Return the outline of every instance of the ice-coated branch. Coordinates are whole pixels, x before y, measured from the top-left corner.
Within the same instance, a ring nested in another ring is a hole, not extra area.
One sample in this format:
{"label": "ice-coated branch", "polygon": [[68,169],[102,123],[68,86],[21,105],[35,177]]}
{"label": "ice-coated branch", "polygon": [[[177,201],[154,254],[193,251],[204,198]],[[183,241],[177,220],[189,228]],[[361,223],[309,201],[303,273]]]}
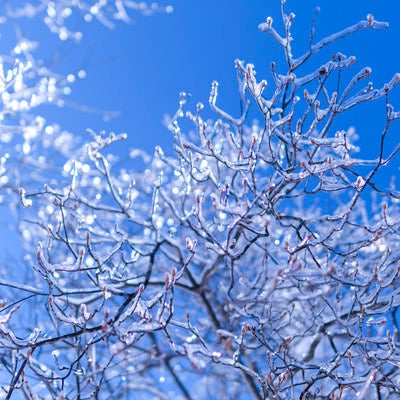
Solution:
{"label": "ice-coated branch", "polygon": [[322,49],[327,46],[359,31],[365,29],[388,29],[389,25],[387,22],[381,22],[376,20],[372,14],[368,14],[367,19],[359,22],[353,25],[331,35],[326,37],[315,44],[311,45],[309,51],[304,54],[296,59],[293,60],[292,69],[296,69],[304,63],[308,59],[313,55],[317,53]]}
{"label": "ice-coated branch", "polygon": [[[400,196],[395,177],[388,183],[386,177],[396,169],[400,148],[394,133],[400,116],[392,92],[397,90],[398,74],[380,88],[373,88],[371,68],[354,69],[355,57],[337,53],[332,59],[310,62],[321,49],[359,30],[387,28],[371,17],[314,44],[314,26],[310,34],[310,48],[297,59],[291,29],[295,14],[287,14],[282,0],[283,35],[272,26],[272,17],[259,26],[282,47],[284,64],[271,60],[270,80],[250,62],[235,60],[240,116],[234,116],[217,103],[218,83],[212,82],[208,108],[198,101],[192,108],[188,94],[181,92],[176,112],[168,120],[172,149],[157,147],[153,156],[136,149],[116,156],[116,142],[126,141],[126,135],[92,131],[81,140],[34,113],[38,106],[62,100],[78,73],[63,77],[39,66],[31,43],[21,39],[18,44],[20,59],[12,68],[6,60],[0,73],[3,103],[0,139],[5,151],[0,156],[0,200],[10,208],[23,245],[23,256],[11,255],[0,270],[0,386],[5,398],[173,398],[198,399],[219,398],[289,399],[399,398],[399,324]],[[48,15],[46,22],[56,33],[68,36],[69,12],[85,19],[96,18],[103,22],[129,19],[129,10],[146,6],[128,0],[89,2],[62,0],[19,9],[24,16]],[[383,128],[374,132],[347,125],[341,116],[358,109],[365,120],[373,117],[374,103]],[[358,135],[377,141],[367,156]],[[368,114],[360,106],[371,103]]]}

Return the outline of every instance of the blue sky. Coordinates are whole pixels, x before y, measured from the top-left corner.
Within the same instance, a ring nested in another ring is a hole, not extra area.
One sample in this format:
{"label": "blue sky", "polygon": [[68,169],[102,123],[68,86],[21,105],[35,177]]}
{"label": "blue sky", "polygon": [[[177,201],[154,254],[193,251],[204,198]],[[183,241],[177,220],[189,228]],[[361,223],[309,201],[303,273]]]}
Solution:
{"label": "blue sky", "polygon": [[[96,114],[83,114],[67,108],[51,111],[51,117],[59,120],[64,126],[77,134],[85,135],[85,128],[129,133],[129,146],[142,148],[152,153],[155,145],[161,144],[167,152],[172,150],[172,139],[162,122],[164,114],[171,114],[176,110],[179,91],[191,92],[193,107],[198,100],[207,103],[211,82],[216,79],[220,84],[219,104],[233,112],[237,111],[238,103],[234,64],[235,57],[255,64],[259,79],[268,75],[269,62],[280,59],[281,54],[277,46],[267,34],[259,32],[257,26],[269,15],[273,16],[275,25],[280,25],[280,0],[178,0],[173,2],[174,12],[168,15],[162,14],[145,17],[136,14],[132,15],[133,22],[128,25],[121,23],[112,31],[94,22],[82,27],[85,36],[83,42],[78,45],[71,43],[61,48],[60,70],[76,70],[83,66],[87,71],[87,77],[74,85],[70,100],[75,103],[99,109],[120,111],[121,115],[106,123]],[[366,65],[373,67],[372,79],[379,86],[400,69],[400,60],[398,40],[400,36],[400,4],[394,0],[383,1],[367,0],[308,1],[288,0],[287,9],[296,13],[294,28],[294,51],[297,55],[307,42],[313,11],[318,4],[321,9],[316,26],[316,39],[363,19],[370,12],[379,20],[387,20],[391,25],[388,31],[363,31],[326,50],[320,60],[326,62],[337,50],[357,56],[357,63],[353,69],[354,73]],[[355,115],[349,115],[342,128],[354,124],[363,137],[371,135],[378,138],[377,132],[371,133],[372,129],[382,129],[384,107],[383,103],[376,107],[377,115],[372,118],[369,107]],[[393,95],[390,100],[400,108],[399,95]],[[48,51],[45,45],[42,50]]]}
{"label": "blue sky", "polygon": [[[62,73],[75,72],[82,68],[86,70],[87,76],[73,85],[69,101],[75,104],[93,108],[120,111],[120,116],[105,122],[99,114],[86,113],[67,106],[63,108],[49,107],[40,111],[51,122],[56,122],[85,140],[90,138],[85,129],[127,132],[128,141],[115,148],[124,160],[127,154],[127,147],[144,149],[152,154],[156,145],[161,145],[166,153],[172,154],[172,136],[162,122],[165,114],[173,114],[177,108],[179,91],[191,92],[192,98],[188,108],[200,100],[207,105],[211,83],[214,79],[220,82],[218,105],[238,114],[238,98],[234,65],[234,59],[238,58],[255,65],[259,80],[268,76],[270,61],[282,59],[280,49],[267,34],[260,32],[256,27],[270,15],[274,17],[274,25],[280,26],[280,0],[171,0],[175,11],[171,14],[158,14],[148,17],[132,13],[132,24],[119,23],[111,30],[94,21],[76,27],[84,32],[82,43],[61,42],[50,34],[46,27],[37,21],[22,20],[21,24],[26,38],[40,41],[39,53],[47,63],[55,61],[53,68]],[[388,21],[391,27],[385,31],[363,31],[327,49],[318,60],[325,63],[337,50],[357,56],[357,62],[351,71],[355,73],[368,64],[373,68],[372,78],[378,87],[400,70],[400,2],[395,0],[332,0],[287,0],[287,9],[296,13],[294,25],[294,53],[298,55],[307,43],[312,14],[318,4],[321,9],[316,26],[316,40],[365,18],[368,13],[374,14],[376,19]],[[384,101],[355,109],[339,122],[337,129],[346,129],[353,124],[360,135],[359,144],[364,155],[374,158],[385,117]],[[15,43],[12,34],[13,26],[1,25],[0,50],[6,52]],[[389,181],[389,177],[399,175],[400,156],[379,176],[385,186]],[[398,143],[399,121],[391,127],[388,138],[392,146]],[[400,87],[390,94],[390,102],[400,111]],[[126,164],[125,168],[135,167]]]}
{"label": "blue sky", "polygon": [[[73,85],[69,102],[99,110],[120,111],[120,116],[105,122],[98,113],[82,112],[70,106],[59,109],[46,107],[42,110],[45,117],[76,134],[89,139],[86,129],[126,132],[128,146],[142,148],[152,154],[156,145],[161,145],[167,154],[172,152],[172,135],[162,123],[165,114],[173,114],[177,108],[180,91],[191,92],[190,108],[200,101],[207,105],[211,82],[216,79],[220,84],[218,105],[237,115],[239,102],[237,93],[234,60],[238,58],[255,65],[258,79],[267,78],[270,62],[282,60],[280,49],[267,34],[259,31],[257,27],[269,15],[273,16],[276,26],[280,26],[280,0],[171,0],[175,11],[171,14],[158,14],[147,18],[133,13],[131,24],[120,23],[112,31],[96,22],[81,26],[84,36],[82,43],[60,43],[43,27],[38,29],[37,20],[22,24],[27,38],[41,41],[40,52],[46,61],[57,60],[54,69],[66,73],[86,70],[87,76]],[[400,0],[288,0],[287,10],[296,12],[294,27],[294,53],[298,55],[308,42],[309,29],[313,11],[318,4],[321,8],[316,27],[316,40],[365,18],[368,13],[374,14],[376,19],[388,21],[391,29],[385,31],[363,31],[327,49],[318,59],[323,63],[339,50],[348,55],[355,55],[358,61],[352,70],[354,74],[367,64],[373,68],[372,80],[379,86],[390,79],[395,72],[400,72]],[[376,152],[380,132],[384,124],[385,103],[381,102],[361,107],[339,121],[343,130],[354,124],[359,134],[363,153],[372,157]],[[389,137],[391,144],[399,141],[399,123],[393,125]],[[391,102],[400,112],[400,87],[391,96]],[[388,175],[398,174],[400,161],[397,156],[392,167],[387,169]],[[2,249],[12,249],[15,245],[12,236],[2,242]],[[126,153],[127,146],[122,144],[116,148],[123,158]],[[7,41],[6,28],[3,32],[3,45]]]}

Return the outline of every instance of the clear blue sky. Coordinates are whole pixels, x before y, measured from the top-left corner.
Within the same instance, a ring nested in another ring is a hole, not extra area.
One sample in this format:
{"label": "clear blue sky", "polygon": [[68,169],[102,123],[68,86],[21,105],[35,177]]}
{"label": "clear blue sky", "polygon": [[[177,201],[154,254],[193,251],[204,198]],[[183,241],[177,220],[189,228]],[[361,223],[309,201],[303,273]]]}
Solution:
{"label": "clear blue sky", "polygon": [[[112,31],[96,22],[80,26],[84,34],[82,44],[58,43],[44,27],[38,29],[36,21],[22,23],[28,39],[40,40],[42,57],[48,61],[56,59],[55,69],[66,73],[85,68],[88,77],[73,84],[69,100],[78,105],[121,112],[120,116],[105,122],[98,114],[84,113],[72,108],[46,108],[42,110],[45,117],[85,139],[87,128],[128,133],[128,146],[142,148],[152,154],[156,145],[161,145],[167,153],[172,153],[172,135],[162,123],[165,114],[173,114],[177,108],[179,91],[192,93],[191,107],[200,101],[207,105],[211,82],[216,79],[220,84],[218,104],[235,114],[239,113],[234,61],[238,58],[255,65],[259,80],[268,75],[270,62],[281,59],[280,49],[267,34],[259,31],[257,26],[271,15],[278,26],[280,25],[280,0],[171,0],[174,10],[173,14],[159,14],[149,17],[132,14],[132,24],[119,23]],[[287,0],[287,10],[295,12],[293,52],[298,55],[307,44],[311,19],[316,5],[321,8],[316,27],[316,40],[365,18],[371,12],[377,20],[389,21],[391,27],[386,31],[362,31],[323,52],[322,62],[328,61],[337,50],[357,57],[354,73],[367,65],[373,68],[372,80],[379,86],[390,79],[395,72],[400,72],[400,0]],[[354,125],[361,138],[359,144],[367,156],[374,156],[384,122],[384,104],[381,100],[377,106],[360,107],[340,121],[342,130]],[[396,123],[388,136],[392,143],[399,142],[400,123]],[[400,86],[391,96],[391,102],[400,112]],[[14,247],[13,237],[7,235],[1,246],[4,252]],[[392,175],[399,174],[400,157],[396,157],[393,167],[385,170]],[[0,45],[7,47],[8,41],[5,27]],[[127,150],[124,144],[116,148],[122,155]],[[167,0],[159,1],[168,5]]]}
{"label": "clear blue sky", "polygon": [[[61,126],[87,139],[86,129],[128,132],[128,146],[142,148],[153,154],[155,145],[161,145],[167,153],[172,153],[172,136],[162,122],[164,114],[172,114],[176,111],[179,91],[191,92],[193,108],[197,101],[207,104],[211,82],[216,79],[220,84],[219,105],[233,112],[237,111],[238,105],[234,64],[235,57],[255,64],[258,78],[266,76],[271,60],[278,60],[281,55],[277,46],[267,34],[258,31],[258,24],[271,15],[278,26],[280,22],[280,0],[171,0],[175,11],[171,14],[159,14],[147,17],[132,13],[133,22],[128,25],[120,22],[112,31],[96,22],[76,26],[84,32],[83,43],[61,43],[51,35],[45,26],[37,21],[20,21],[26,38],[40,41],[39,51],[46,62],[57,61],[53,68],[65,73],[85,68],[88,77],[75,83],[69,101],[94,108],[121,111],[121,116],[106,122],[97,114],[84,113],[68,107],[58,109],[54,107],[40,110],[50,122],[59,122]],[[307,43],[312,13],[318,4],[321,8],[316,27],[316,40],[352,24],[372,13],[376,19],[388,21],[391,27],[385,31],[363,31],[326,50],[321,61],[325,62],[337,51],[357,56],[354,73],[367,65],[373,68],[373,80],[379,86],[400,71],[400,0],[305,0],[287,0],[287,9],[296,13],[294,25],[294,51],[296,55]],[[354,124],[359,134],[362,151],[369,157],[376,155],[376,147],[384,120],[384,104],[381,100],[377,106],[359,108],[341,121],[341,130]],[[5,53],[14,43],[11,26],[1,25],[0,50]],[[399,175],[400,160],[398,156],[391,167],[385,170],[386,180],[391,175]],[[389,135],[390,143],[399,141],[399,122],[392,127]],[[400,111],[400,86],[391,96],[391,102]],[[123,158],[128,154],[125,143],[117,148]]]}
{"label": "clear blue sky", "polygon": [[[95,22],[83,26],[84,40],[80,45],[71,44],[62,48],[60,69],[76,68],[83,64],[87,70],[87,78],[74,85],[70,101],[96,108],[121,111],[121,116],[105,123],[96,115],[82,114],[65,109],[51,112],[53,117],[61,120],[66,128],[83,135],[86,128],[100,129],[128,132],[130,145],[152,152],[156,144],[161,144],[167,151],[172,149],[170,134],[162,124],[163,114],[175,112],[179,91],[191,92],[193,106],[198,100],[207,103],[211,81],[215,79],[220,83],[220,105],[234,112],[238,104],[235,82],[234,58],[240,58],[255,65],[260,80],[268,69],[270,61],[279,59],[280,53],[277,46],[267,34],[258,31],[257,26],[269,15],[273,16],[276,24],[280,24],[280,0],[177,0],[170,3],[174,5],[174,13],[168,15],[160,14],[149,17],[134,14],[132,25],[119,24],[111,31]],[[294,29],[294,53],[297,45],[301,50],[307,42],[312,12],[318,4],[321,8],[316,27],[316,39],[362,19],[370,12],[379,20],[387,20],[391,25],[389,31],[363,31],[324,52],[326,60],[338,50],[358,57],[354,72],[369,64],[374,70],[373,80],[379,85],[400,70],[399,42],[400,34],[400,3],[395,0],[339,0],[333,1],[319,0],[288,0],[287,9],[296,13]],[[382,127],[378,120],[369,121],[370,112],[366,109],[363,115],[349,116],[348,124],[353,123],[362,135],[371,134],[371,126]],[[397,103],[400,109],[400,96],[391,96]],[[384,108],[382,103],[379,111],[382,115]]]}
{"label": "clear blue sky", "polygon": [[[60,42],[50,34],[46,27],[36,21],[20,21],[26,38],[40,41],[39,54],[58,71],[64,73],[75,72],[81,68],[86,69],[87,77],[73,84],[69,101],[74,104],[93,108],[120,111],[120,116],[105,122],[98,114],[83,113],[69,106],[59,110],[54,107],[40,110],[50,122],[59,122],[62,127],[86,138],[86,129],[127,132],[129,146],[142,148],[152,153],[156,145],[161,145],[168,154],[172,152],[172,137],[162,122],[164,114],[173,114],[177,107],[179,91],[192,93],[191,107],[199,101],[207,104],[211,82],[216,79],[220,84],[218,104],[234,114],[238,112],[238,104],[234,60],[238,58],[255,65],[259,80],[268,76],[270,61],[281,61],[281,51],[267,34],[258,31],[258,24],[271,14],[275,27],[280,25],[280,0],[169,0],[158,0],[163,5],[171,3],[174,7],[173,14],[158,14],[148,17],[132,13],[132,24],[119,23],[112,31],[97,22],[77,24],[76,29],[84,31],[82,43]],[[316,26],[316,40],[365,18],[371,12],[376,19],[390,22],[390,29],[386,31],[363,31],[323,51],[320,63],[326,62],[337,51],[356,56],[358,61],[351,71],[355,73],[367,64],[373,68],[372,80],[378,87],[400,70],[399,40],[400,36],[400,2],[396,0],[332,0],[287,0],[287,10],[295,12],[293,49],[296,56],[307,46],[311,19],[315,8],[319,5],[321,9]],[[374,155],[384,120],[384,102],[377,106],[361,107],[340,121],[336,128],[347,129],[351,124],[355,126],[361,137],[360,143],[369,158]],[[9,26],[2,25],[0,45],[6,49],[14,42],[8,32]],[[400,110],[400,87],[396,94],[391,94],[390,101]],[[388,138],[393,143],[399,139],[393,128]],[[126,144],[118,146],[115,151],[126,151]]]}

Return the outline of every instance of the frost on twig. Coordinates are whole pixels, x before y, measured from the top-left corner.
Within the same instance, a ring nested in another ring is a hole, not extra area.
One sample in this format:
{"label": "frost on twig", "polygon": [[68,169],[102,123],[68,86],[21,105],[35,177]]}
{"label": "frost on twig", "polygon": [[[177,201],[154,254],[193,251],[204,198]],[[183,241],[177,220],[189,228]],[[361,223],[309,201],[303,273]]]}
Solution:
{"label": "frost on twig", "polygon": [[143,1],[121,0],[104,0],[87,2],[82,0],[75,1],[67,0],[58,0],[57,2],[49,1],[44,1],[36,5],[34,3],[28,2],[23,5],[7,4],[3,16],[3,24],[7,19],[34,18],[38,18],[42,19],[52,33],[57,34],[61,41],[69,39],[82,40],[82,32],[76,31],[72,29],[77,17],[81,19],[85,22],[90,22],[94,19],[109,28],[114,28],[116,21],[123,21],[127,23],[131,22],[130,12],[131,10],[144,15],[151,15],[158,12],[167,13],[173,12],[173,8],[171,5],[163,6],[156,2],[151,3],[147,3]]}
{"label": "frost on twig", "polygon": [[[32,118],[19,130],[6,129],[1,132],[2,143],[15,143],[17,133],[21,135],[20,156],[0,158],[0,179],[9,191],[11,209],[17,210],[27,255],[24,261],[30,268],[8,269],[0,281],[0,354],[3,364],[0,385],[27,398],[71,398],[156,396],[162,398],[329,398],[399,398],[398,340],[400,195],[394,180],[388,185],[378,177],[397,160],[400,147],[387,138],[400,116],[391,94],[399,80],[397,73],[387,84],[374,88],[371,68],[355,66],[355,57],[338,53],[318,66],[307,61],[326,46],[357,31],[387,27],[369,15],[367,19],[315,43],[313,27],[307,52],[295,59],[290,33],[295,14],[287,14],[282,0],[284,34],[279,32],[271,18],[261,25],[283,49],[284,66],[271,60],[271,80],[264,79],[263,71],[252,64],[236,59],[240,113],[234,116],[225,110],[218,96],[218,83],[212,83],[208,109],[200,102],[191,107],[188,94],[181,92],[177,112],[167,121],[176,154],[157,147],[153,156],[131,149],[122,163],[113,152],[115,143],[126,136],[90,131],[87,145],[77,145],[69,134],[40,118]],[[379,99],[386,103],[374,155],[367,159],[357,136],[366,134],[356,126],[344,126],[340,117],[349,110]],[[4,88],[10,97],[24,89],[26,71],[22,68],[2,73]],[[49,78],[41,83],[44,93],[59,93],[63,81]],[[27,98],[22,96],[6,104],[17,116]],[[124,20],[130,2],[109,2]],[[143,168],[134,169],[134,158],[141,156]],[[54,1],[49,13],[59,11]],[[101,13],[109,10],[96,3]]]}

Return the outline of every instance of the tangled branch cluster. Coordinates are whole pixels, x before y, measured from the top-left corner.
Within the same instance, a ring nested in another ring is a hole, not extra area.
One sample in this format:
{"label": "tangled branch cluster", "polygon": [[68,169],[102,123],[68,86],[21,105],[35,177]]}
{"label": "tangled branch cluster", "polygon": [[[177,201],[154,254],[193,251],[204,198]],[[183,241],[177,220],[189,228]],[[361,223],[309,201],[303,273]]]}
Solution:
{"label": "tangled branch cluster", "polygon": [[[290,30],[295,14],[286,14],[282,1],[283,35],[274,29],[271,17],[258,27],[272,37],[283,50],[286,71],[282,73],[271,63],[271,82],[256,79],[255,66],[236,60],[241,116],[232,116],[217,105],[218,83],[213,82],[209,102],[215,119],[207,119],[202,104],[187,112],[187,95],[182,92],[178,110],[168,123],[173,136],[175,156],[167,156],[159,146],[152,157],[135,150],[130,157],[143,157],[145,168],[131,171],[125,161],[121,167],[107,148],[126,136],[91,132],[91,142],[77,150],[65,150],[62,172],[55,167],[50,176],[36,177],[29,167],[46,148],[53,149],[61,136],[36,120],[37,126],[20,127],[25,141],[19,149],[25,163],[20,190],[10,184],[6,196],[18,193],[22,204],[20,229],[28,245],[40,245],[26,258],[27,268],[22,279],[9,271],[1,273],[2,300],[0,308],[0,398],[10,398],[14,392],[29,399],[44,398],[70,399],[97,398],[216,398],[296,399],[399,398],[399,332],[400,191],[381,187],[375,175],[397,157],[400,147],[387,148],[386,135],[400,115],[389,103],[389,95],[400,79],[398,74],[380,89],[365,81],[372,72],[366,67],[345,82],[346,73],[354,68],[355,58],[339,53],[315,70],[300,74],[315,54],[337,40],[364,29],[384,29],[387,25],[368,15],[367,19],[315,43],[311,33],[309,51],[296,58],[292,55]],[[375,160],[359,157],[354,128],[336,131],[332,124],[349,109],[380,98],[386,102],[386,115]],[[23,63],[2,80],[11,98],[27,92],[15,86],[26,71]],[[7,176],[8,157],[2,156],[3,176]],[[43,132],[31,139],[28,131]],[[259,119],[250,121],[255,111]]]}

